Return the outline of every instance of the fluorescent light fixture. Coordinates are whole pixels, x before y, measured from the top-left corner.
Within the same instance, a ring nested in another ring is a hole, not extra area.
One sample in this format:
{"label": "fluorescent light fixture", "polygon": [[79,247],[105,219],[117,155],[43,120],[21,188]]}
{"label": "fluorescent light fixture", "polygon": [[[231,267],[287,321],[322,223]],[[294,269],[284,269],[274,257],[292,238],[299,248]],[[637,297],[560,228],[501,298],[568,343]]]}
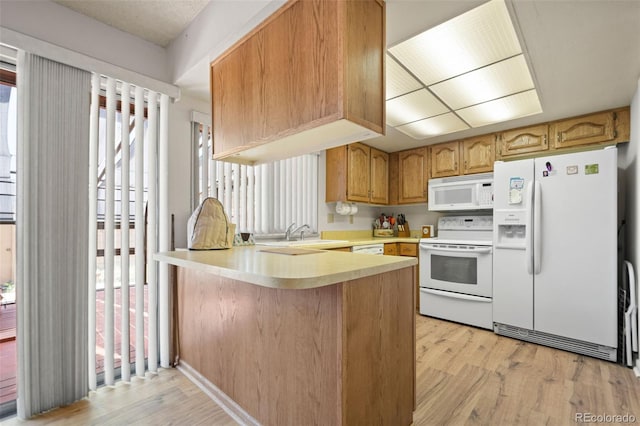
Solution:
{"label": "fluorescent light fixture", "polygon": [[512,24],[504,0],[493,0],[420,34],[389,49],[392,55],[426,85],[431,85],[518,54],[522,52],[517,36]]}
{"label": "fluorescent light fixture", "polygon": [[523,55],[519,55],[431,86],[430,89],[444,102],[450,107],[455,110],[477,104],[534,88],[534,84]]}
{"label": "fluorescent light fixture", "polygon": [[400,131],[416,139],[424,139],[430,137],[468,129],[469,127],[453,113],[447,113],[438,116],[418,121],[397,127],[396,130]]}
{"label": "fluorescent light fixture", "polygon": [[477,127],[509,120],[534,114],[541,113],[542,109],[535,89],[509,96],[484,103],[461,109],[456,111],[458,115],[473,127]]}
{"label": "fluorescent light fixture", "polygon": [[387,56],[387,82],[386,123],[409,136],[420,139],[500,122],[542,112],[532,76],[523,53],[504,0],[492,0],[486,3],[391,48]]}
{"label": "fluorescent light fixture", "polygon": [[386,123],[394,127],[400,125],[422,119],[438,115],[449,111],[450,110],[426,89],[422,89],[408,94],[397,97],[386,102]]}
{"label": "fluorescent light fixture", "polygon": [[388,100],[396,97],[419,89],[424,86],[408,73],[404,68],[388,55],[387,54],[386,63],[386,99]]}

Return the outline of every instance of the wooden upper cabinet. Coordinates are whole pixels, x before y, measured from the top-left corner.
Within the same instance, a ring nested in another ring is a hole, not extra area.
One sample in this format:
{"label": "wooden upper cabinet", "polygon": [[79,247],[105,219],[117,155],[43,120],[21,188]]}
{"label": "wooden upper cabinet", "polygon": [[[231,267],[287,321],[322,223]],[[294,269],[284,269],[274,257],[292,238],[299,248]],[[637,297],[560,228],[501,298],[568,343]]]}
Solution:
{"label": "wooden upper cabinet", "polygon": [[389,154],[371,147],[370,150],[370,202],[374,204],[388,204],[389,200]]}
{"label": "wooden upper cabinet", "polygon": [[347,200],[352,201],[369,202],[370,196],[370,159],[371,149],[369,146],[359,143],[355,143],[347,146],[348,158],[347,162],[348,166],[347,178],[348,182],[347,189]]}
{"label": "wooden upper cabinet", "polygon": [[393,205],[399,204],[398,200],[399,196],[399,152],[394,152],[389,154],[389,197],[388,204]]}
{"label": "wooden upper cabinet", "polygon": [[247,163],[263,162],[319,150],[349,141],[360,140],[384,134],[385,106],[384,57],[386,49],[385,32],[385,2],[380,0],[346,1],[294,0],[289,1],[250,33],[211,63],[210,74],[213,128],[214,158]]}
{"label": "wooden upper cabinet", "polygon": [[465,140],[461,142],[462,148],[462,157],[463,161],[462,174],[469,174],[489,172],[493,171],[493,166],[495,159],[495,150],[494,135],[485,135]]}
{"label": "wooden upper cabinet", "polygon": [[549,149],[548,138],[549,127],[547,123],[539,125],[521,128],[507,131],[496,134],[497,142],[498,158],[503,158],[521,154],[525,154],[545,151]]}
{"label": "wooden upper cabinet", "polygon": [[434,145],[431,146],[431,177],[435,178],[453,176],[460,174],[459,149],[459,141],[451,142]]}
{"label": "wooden upper cabinet", "polygon": [[428,147],[419,148],[398,152],[398,204],[419,203],[427,202],[427,185],[429,172],[428,161]]}
{"label": "wooden upper cabinet", "polygon": [[326,150],[326,202],[346,201],[379,204],[387,204],[389,195],[388,187],[389,177],[389,155],[386,153],[361,143],[355,143]]}
{"label": "wooden upper cabinet", "polygon": [[555,149],[612,141],[616,138],[615,120],[616,116],[614,112],[610,111],[570,119],[553,122],[551,125],[551,135]]}

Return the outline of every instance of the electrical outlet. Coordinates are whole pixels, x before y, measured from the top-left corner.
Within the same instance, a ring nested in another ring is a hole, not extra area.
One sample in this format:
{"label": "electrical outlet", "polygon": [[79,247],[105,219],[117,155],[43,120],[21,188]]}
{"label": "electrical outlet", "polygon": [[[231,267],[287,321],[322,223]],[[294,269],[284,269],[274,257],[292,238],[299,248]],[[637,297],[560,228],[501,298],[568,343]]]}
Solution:
{"label": "electrical outlet", "polygon": [[334,221],[334,215],[333,213],[329,213],[327,216],[327,223],[333,223]]}

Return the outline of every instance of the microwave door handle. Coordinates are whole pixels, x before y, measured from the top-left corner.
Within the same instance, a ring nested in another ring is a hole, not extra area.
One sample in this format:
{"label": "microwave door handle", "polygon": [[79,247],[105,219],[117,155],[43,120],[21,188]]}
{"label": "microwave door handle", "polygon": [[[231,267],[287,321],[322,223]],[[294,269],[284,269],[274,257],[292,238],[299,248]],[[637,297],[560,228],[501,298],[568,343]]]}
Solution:
{"label": "microwave door handle", "polygon": [[525,253],[527,269],[527,273],[531,275],[533,274],[533,240],[532,236],[533,218],[533,182],[529,182],[527,186],[526,195],[526,199],[528,206],[526,213],[525,245]]}
{"label": "microwave door handle", "polygon": [[493,252],[491,247],[484,247],[479,249],[457,248],[443,248],[420,244],[420,248],[426,250],[436,251],[441,252],[446,252],[469,253],[473,253],[484,254]]}

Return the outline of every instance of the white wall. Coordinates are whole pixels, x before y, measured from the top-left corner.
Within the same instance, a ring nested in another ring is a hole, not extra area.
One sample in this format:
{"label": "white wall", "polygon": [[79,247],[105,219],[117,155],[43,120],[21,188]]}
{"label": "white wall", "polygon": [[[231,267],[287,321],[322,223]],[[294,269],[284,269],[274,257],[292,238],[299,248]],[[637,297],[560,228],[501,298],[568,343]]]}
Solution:
{"label": "white wall", "polygon": [[640,167],[638,163],[639,159],[640,143],[640,79],[638,82],[638,88],[632,100],[631,107],[631,133],[630,142],[621,146],[619,151],[620,165],[625,169],[626,203],[626,258],[632,262],[637,272],[640,267],[640,208],[639,204],[640,192]]}
{"label": "white wall", "polygon": [[48,0],[27,1],[23,0],[2,0],[0,18],[0,42],[6,42],[6,37],[2,37],[2,29],[6,28],[73,51],[164,82],[170,82],[166,50],[158,46],[99,22]]}
{"label": "white wall", "polygon": [[175,241],[176,247],[182,248],[187,246],[187,221],[191,213],[190,199],[191,153],[191,111],[205,112],[209,110],[209,104],[183,95],[178,102],[170,104],[169,119],[169,213],[175,215],[174,221]]}
{"label": "white wall", "polygon": [[209,63],[221,54],[234,43],[285,3],[281,0],[246,0],[241,2],[225,1],[211,1],[198,15],[191,23],[168,47],[168,62],[172,82],[179,85],[186,91],[201,89],[208,89],[199,86],[198,76],[209,74]]}

